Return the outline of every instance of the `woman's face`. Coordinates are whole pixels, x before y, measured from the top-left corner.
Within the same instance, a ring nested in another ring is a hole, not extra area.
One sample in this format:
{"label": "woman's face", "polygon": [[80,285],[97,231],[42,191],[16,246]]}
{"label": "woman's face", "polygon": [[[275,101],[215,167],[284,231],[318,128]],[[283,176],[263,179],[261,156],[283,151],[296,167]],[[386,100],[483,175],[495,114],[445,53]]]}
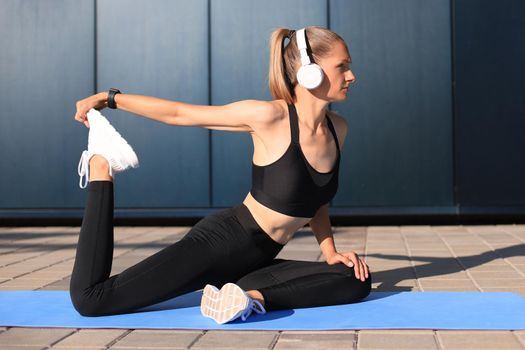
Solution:
{"label": "woman's face", "polygon": [[350,68],[351,58],[343,43],[337,40],[332,49],[332,53],[328,56],[320,60],[318,64],[320,65],[324,73],[324,79],[320,86],[310,91],[319,97],[329,101],[342,101],[346,99],[349,85],[355,81],[355,77]]}

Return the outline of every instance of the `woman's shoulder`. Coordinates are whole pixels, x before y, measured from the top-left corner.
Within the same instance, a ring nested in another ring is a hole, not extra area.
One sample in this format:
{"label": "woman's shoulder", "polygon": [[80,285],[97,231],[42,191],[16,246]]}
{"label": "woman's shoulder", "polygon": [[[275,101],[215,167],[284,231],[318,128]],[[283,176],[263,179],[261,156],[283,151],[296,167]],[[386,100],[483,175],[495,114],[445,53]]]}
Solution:
{"label": "woman's shoulder", "polygon": [[286,116],[286,110],[287,106],[285,100],[272,100],[268,101],[264,100],[246,100],[246,107],[250,108],[257,111],[259,116],[261,120],[265,122],[270,123],[275,120],[282,119],[285,114]]}
{"label": "woman's shoulder", "polygon": [[268,101],[259,101],[263,107],[264,112],[260,117],[261,122],[265,128],[273,129],[275,127],[279,127],[282,122],[286,119],[288,114],[287,109],[287,103],[283,100],[272,100]]}
{"label": "woman's shoulder", "polygon": [[272,109],[273,115],[276,119],[281,119],[285,117],[287,115],[288,111],[288,106],[285,100],[281,99],[277,99],[279,100],[275,100],[267,101],[272,105]]}

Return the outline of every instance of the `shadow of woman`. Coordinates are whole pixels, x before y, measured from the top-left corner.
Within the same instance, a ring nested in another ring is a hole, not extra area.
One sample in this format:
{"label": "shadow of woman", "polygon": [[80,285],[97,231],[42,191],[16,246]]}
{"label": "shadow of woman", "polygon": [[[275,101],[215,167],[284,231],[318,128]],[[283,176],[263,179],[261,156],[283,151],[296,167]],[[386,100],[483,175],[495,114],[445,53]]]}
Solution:
{"label": "shadow of woman", "polygon": [[[487,251],[477,255],[451,257],[409,256],[410,260],[421,262],[429,262],[426,264],[416,265],[414,274],[414,267],[410,266],[375,272],[372,269],[373,279],[373,283],[380,282],[376,289],[392,291],[410,291],[414,287],[406,286],[396,286],[396,284],[404,280],[409,279],[422,278],[450,274],[463,271],[498,259],[507,258],[518,256],[525,256],[525,244],[510,246],[511,247],[498,248],[492,251]],[[372,254],[367,254],[367,257],[373,257],[390,260],[406,260],[408,256],[389,254],[376,253]]]}

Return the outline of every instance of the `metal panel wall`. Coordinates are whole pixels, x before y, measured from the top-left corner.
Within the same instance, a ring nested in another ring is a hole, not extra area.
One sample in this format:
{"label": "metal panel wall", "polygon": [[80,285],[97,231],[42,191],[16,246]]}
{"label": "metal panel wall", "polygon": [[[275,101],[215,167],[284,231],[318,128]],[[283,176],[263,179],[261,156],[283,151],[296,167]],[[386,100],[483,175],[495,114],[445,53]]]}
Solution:
{"label": "metal panel wall", "polygon": [[[208,105],[208,6],[206,0],[188,2],[164,0],[149,1],[145,0],[98,1],[97,15],[97,90],[106,91],[111,87],[116,87],[126,93],[145,95],[196,104]],[[208,130],[203,128],[169,126],[125,112],[106,110],[112,122],[136,150],[141,164],[139,168],[128,172],[120,178],[117,173],[116,206],[141,208],[176,207],[209,207],[209,151]]]}
{"label": "metal panel wall", "polygon": [[5,0],[0,2],[0,104],[0,208],[62,208],[82,206],[84,197],[78,187],[77,164],[84,142],[85,133],[73,119],[76,100],[92,93],[94,82],[94,6],[91,0],[68,1],[62,0],[22,1],[14,0]]}
{"label": "metal panel wall", "polygon": [[[195,104],[221,105],[244,99],[271,100],[267,85],[270,32],[277,27],[300,28],[307,25],[327,26],[347,40],[357,81],[346,102],[330,105],[348,120],[350,128],[343,152],[339,191],[332,204],[335,210],[350,214],[363,209],[377,213],[455,211],[454,171],[458,188],[458,202],[463,206],[524,206],[525,188],[522,181],[525,169],[517,149],[523,148],[525,104],[522,100],[524,72],[520,65],[525,58],[525,49],[520,40],[525,35],[524,5],[518,0],[488,1],[458,1],[440,0],[423,3],[417,0],[332,0],[244,1],[240,0],[152,1],[41,0],[31,1],[3,0],[0,4],[0,105],[0,211],[36,208],[44,213],[84,207],[85,194],[77,185],[76,167],[81,151],[87,146],[87,130],[73,120],[75,101],[114,86],[127,93],[148,95]],[[250,188],[252,145],[249,134],[184,127],[171,127],[119,111],[105,109],[105,114],[136,149],[142,166],[116,178],[116,205],[120,208],[217,208],[238,204]],[[452,107],[452,69],[457,83]],[[456,56],[451,53],[454,39]]]}
{"label": "metal panel wall", "polygon": [[457,164],[458,202],[463,207],[484,207],[525,206],[525,163],[523,159],[523,151],[525,144],[525,71],[522,66],[525,61],[525,2],[518,0],[504,0],[497,2],[485,0],[477,1],[455,1],[456,55],[456,109],[458,149],[456,158]]}
{"label": "metal panel wall", "polygon": [[330,2],[330,27],[346,39],[353,61],[352,68],[358,81],[349,93],[347,101],[332,107],[348,119],[349,130],[343,153],[340,188],[334,202],[334,206],[375,207],[380,211],[386,207],[410,207],[453,206],[453,177],[451,76],[450,13],[449,0],[422,2],[418,0],[400,0],[395,2],[382,0],[353,1],[335,0]]}

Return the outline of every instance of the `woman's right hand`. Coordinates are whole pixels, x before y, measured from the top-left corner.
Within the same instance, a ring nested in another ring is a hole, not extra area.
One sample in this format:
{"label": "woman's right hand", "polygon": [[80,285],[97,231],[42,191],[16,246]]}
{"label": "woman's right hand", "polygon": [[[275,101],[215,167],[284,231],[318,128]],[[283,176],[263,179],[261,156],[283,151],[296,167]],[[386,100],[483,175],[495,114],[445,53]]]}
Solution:
{"label": "woman's right hand", "polygon": [[83,124],[89,128],[89,123],[87,117],[87,112],[92,108],[100,111],[107,106],[107,98],[108,92],[101,92],[83,99],[76,102],[76,106],[77,110],[74,119]]}

